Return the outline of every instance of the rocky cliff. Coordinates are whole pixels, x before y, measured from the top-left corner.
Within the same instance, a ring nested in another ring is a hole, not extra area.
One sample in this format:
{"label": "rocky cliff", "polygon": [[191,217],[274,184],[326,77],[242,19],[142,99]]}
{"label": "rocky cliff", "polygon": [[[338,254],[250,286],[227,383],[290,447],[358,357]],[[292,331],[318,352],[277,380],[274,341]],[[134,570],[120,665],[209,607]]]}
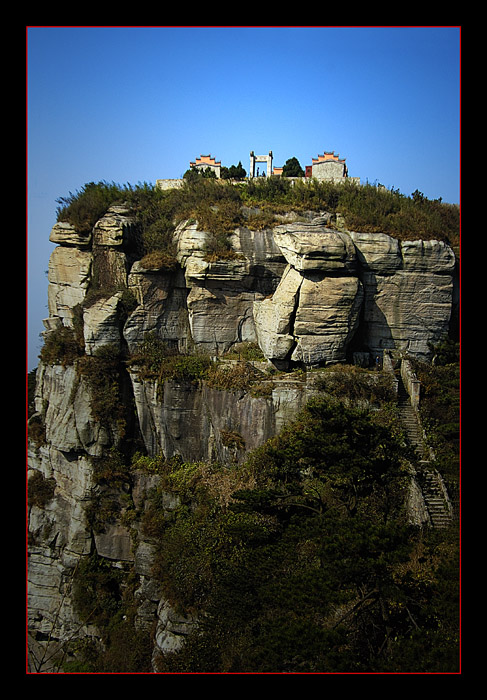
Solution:
{"label": "rocky cliff", "polygon": [[[137,227],[128,209],[114,205],[86,236],[64,222],[55,225],[49,239],[56,245],[50,259],[46,346],[67,330],[77,339],[76,357],[57,356],[41,359],[37,372],[35,412],[30,421],[29,478],[41,486],[29,505],[29,629],[31,633],[30,661],[33,671],[52,669],[53,639],[63,646],[75,639],[97,634],[89,620],[81,620],[73,600],[72,584],[81,561],[94,552],[123,572],[135,571],[136,628],[154,631],[154,648],[175,649],[193,621],[179,618],[164,599],[159,586],[151,577],[151,542],[128,516],[144,507],[146,495],[159,478],[141,469],[109,479],[100,471],[103,461],[117,452],[196,461],[236,462],[277,433],[316,391],[314,368],[352,361],[370,364],[387,349],[428,360],[432,346],[447,335],[454,301],[455,255],[446,243],[439,241],[398,241],[389,236],[336,229],[326,213],[284,217],[278,226],[257,232],[241,226],[230,235],[231,253],[221,259],[207,254],[208,231],[200,230],[196,221],[181,222],[174,232],[177,265],[156,264],[140,257]],[[146,372],[139,351],[149,337],[161,341],[173,357],[196,357],[216,368],[211,382]],[[100,517],[108,498],[114,505],[118,517]],[[102,387],[110,397],[95,401]],[[107,347],[116,362],[107,361]]]}

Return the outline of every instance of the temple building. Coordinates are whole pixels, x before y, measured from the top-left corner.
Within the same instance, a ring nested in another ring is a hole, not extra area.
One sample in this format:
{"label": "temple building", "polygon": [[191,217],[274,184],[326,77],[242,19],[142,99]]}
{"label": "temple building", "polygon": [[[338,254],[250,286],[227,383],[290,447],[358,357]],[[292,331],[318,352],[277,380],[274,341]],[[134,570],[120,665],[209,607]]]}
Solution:
{"label": "temple building", "polygon": [[212,158],[211,155],[201,155],[200,158],[196,158],[194,162],[190,162],[190,167],[205,170],[209,168],[214,171],[217,178],[220,178],[221,166],[221,161],[215,161],[215,158]]}

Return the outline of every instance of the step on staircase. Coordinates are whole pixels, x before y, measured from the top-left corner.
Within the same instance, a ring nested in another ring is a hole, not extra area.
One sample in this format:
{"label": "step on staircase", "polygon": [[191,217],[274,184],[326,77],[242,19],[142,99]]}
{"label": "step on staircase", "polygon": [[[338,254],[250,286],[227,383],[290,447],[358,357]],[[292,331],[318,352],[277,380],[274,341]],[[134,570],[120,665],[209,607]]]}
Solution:
{"label": "step on staircase", "polygon": [[409,442],[415,450],[418,460],[418,481],[421,487],[424,501],[429,515],[431,526],[435,528],[445,528],[451,523],[452,515],[447,494],[439,474],[430,461],[429,451],[424,441],[422,428],[416,412],[412,407],[408,393],[400,374],[398,374],[398,407],[401,420],[406,430],[407,437]]}
{"label": "step on staircase", "polygon": [[444,528],[449,526],[452,520],[452,513],[448,503],[446,493],[442,487],[441,478],[437,470],[428,467],[423,470],[420,481],[424,500],[430,517],[431,525],[435,528]]}

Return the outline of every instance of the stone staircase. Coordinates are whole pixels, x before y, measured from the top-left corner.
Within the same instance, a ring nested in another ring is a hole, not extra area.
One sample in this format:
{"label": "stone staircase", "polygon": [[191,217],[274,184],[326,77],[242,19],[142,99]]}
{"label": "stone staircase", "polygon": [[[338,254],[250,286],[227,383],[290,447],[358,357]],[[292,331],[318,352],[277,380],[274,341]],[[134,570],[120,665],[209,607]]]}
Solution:
{"label": "stone staircase", "polygon": [[420,482],[424,499],[430,519],[432,527],[437,528],[444,528],[449,526],[452,521],[452,512],[448,502],[448,497],[441,482],[441,478],[438,472],[429,467],[422,471]]}
{"label": "stone staircase", "polygon": [[415,450],[417,458],[416,470],[418,482],[421,488],[424,501],[428,513],[431,526],[435,528],[441,528],[448,527],[452,519],[451,507],[446,490],[440,475],[431,461],[430,451],[424,441],[423,432],[417,413],[413,408],[406,388],[399,372],[397,378],[397,395],[398,407],[401,420],[406,430],[408,441]]}
{"label": "stone staircase", "polygon": [[402,424],[404,425],[409,443],[414,447],[418,459],[422,460],[428,458],[427,451],[423,438],[423,434],[416,411],[412,407],[409,396],[403,381],[399,373],[397,380],[397,400],[399,412]]}

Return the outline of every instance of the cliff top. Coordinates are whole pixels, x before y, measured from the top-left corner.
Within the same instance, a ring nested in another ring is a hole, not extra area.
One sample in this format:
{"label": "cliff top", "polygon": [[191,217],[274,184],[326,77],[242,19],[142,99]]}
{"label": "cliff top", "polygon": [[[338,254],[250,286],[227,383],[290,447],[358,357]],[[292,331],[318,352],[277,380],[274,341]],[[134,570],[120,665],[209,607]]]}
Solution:
{"label": "cliff top", "polygon": [[146,252],[165,249],[176,224],[184,219],[193,218],[217,236],[223,237],[239,226],[251,226],[257,230],[271,227],[280,223],[278,216],[293,211],[298,213],[307,210],[329,212],[336,227],[370,233],[381,232],[402,240],[429,239],[443,240],[455,248],[459,245],[459,206],[437,200],[430,200],[417,190],[409,196],[380,185],[310,181],[293,181],[276,177],[261,178],[237,183],[206,178],[200,175],[186,179],[182,187],[165,191],[146,183],[133,186],[102,182],[85,184],[80,191],[58,199],[58,221],[70,222],[79,233],[90,233],[95,223],[115,202],[125,202],[136,218],[142,229]]}

